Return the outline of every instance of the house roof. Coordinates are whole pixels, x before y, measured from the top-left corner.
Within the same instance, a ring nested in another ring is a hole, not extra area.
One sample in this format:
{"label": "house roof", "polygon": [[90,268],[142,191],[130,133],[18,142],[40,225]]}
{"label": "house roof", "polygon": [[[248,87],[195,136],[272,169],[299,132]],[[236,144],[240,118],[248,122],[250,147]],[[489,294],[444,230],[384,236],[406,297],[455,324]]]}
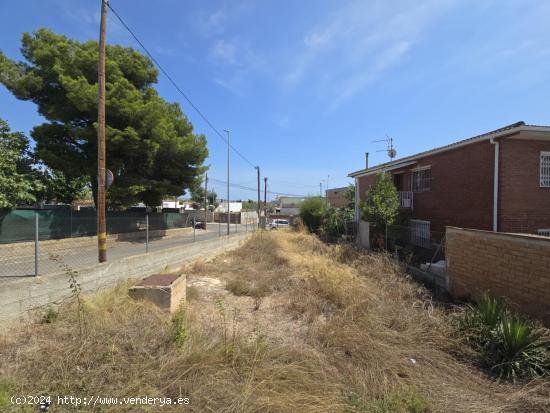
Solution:
{"label": "house roof", "polygon": [[356,177],[374,173],[382,169],[396,169],[403,166],[411,165],[417,160],[429,155],[454,149],[466,145],[505,136],[513,134],[522,131],[542,131],[550,133],[550,126],[528,125],[524,122],[520,121],[489,132],[465,139],[443,146],[435,148],[402,158],[353,172],[347,175],[350,177]]}

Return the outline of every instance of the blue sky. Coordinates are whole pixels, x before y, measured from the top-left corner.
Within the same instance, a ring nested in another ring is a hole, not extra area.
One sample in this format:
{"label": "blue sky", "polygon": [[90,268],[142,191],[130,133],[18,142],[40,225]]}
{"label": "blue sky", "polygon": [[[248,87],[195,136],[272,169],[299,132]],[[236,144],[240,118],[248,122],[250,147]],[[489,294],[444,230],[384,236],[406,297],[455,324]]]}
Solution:
{"label": "blue sky", "polygon": [[[347,173],[364,167],[364,152],[369,151],[371,165],[388,160],[382,143],[372,143],[388,135],[394,138],[399,158],[522,120],[534,124],[550,124],[550,1],[430,0],[402,1],[286,0],[270,1],[112,0],[110,2],[194,102],[220,130],[230,128],[234,145],[269,177],[271,193],[318,194],[320,181],[330,175],[329,186],[342,186],[350,182]],[[0,26],[0,49],[12,58],[19,58],[20,34],[43,26],[78,40],[97,39],[100,0],[2,1],[3,22]],[[198,132],[207,134],[210,153],[210,177],[225,180],[226,146],[189,107],[161,74],[157,88],[165,99],[180,102]],[[28,131],[42,121],[32,103],[18,101],[0,85],[0,117],[7,119],[14,130]],[[232,182],[255,187],[255,170],[232,153]],[[108,42],[138,47],[112,14],[108,17]],[[231,198],[255,198],[255,193],[233,188]],[[223,196],[223,185],[214,183],[214,188]]]}

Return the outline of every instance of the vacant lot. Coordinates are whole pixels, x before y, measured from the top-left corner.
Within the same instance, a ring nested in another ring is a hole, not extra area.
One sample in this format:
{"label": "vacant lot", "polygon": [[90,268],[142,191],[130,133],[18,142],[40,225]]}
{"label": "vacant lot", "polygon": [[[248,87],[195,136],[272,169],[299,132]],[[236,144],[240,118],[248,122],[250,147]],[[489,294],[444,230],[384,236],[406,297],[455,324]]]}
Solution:
{"label": "vacant lot", "polygon": [[550,383],[546,381],[517,384],[497,383],[473,364],[474,358],[452,327],[450,310],[441,308],[433,302],[426,291],[406,278],[399,267],[384,255],[362,255],[347,247],[328,247],[305,233],[272,232],[255,235],[238,250],[207,262],[197,262],[188,268],[188,303],[177,316],[171,319],[148,304],[131,301],[126,294],[127,284],[110,292],[83,298],[81,321],[76,301],[61,307],[58,313],[50,312],[42,323],[23,327],[0,340],[0,409],[10,411],[9,394],[25,394],[178,397],[188,397],[191,403],[184,407],[135,406],[95,407],[94,411],[291,412],[535,412],[550,411]]}

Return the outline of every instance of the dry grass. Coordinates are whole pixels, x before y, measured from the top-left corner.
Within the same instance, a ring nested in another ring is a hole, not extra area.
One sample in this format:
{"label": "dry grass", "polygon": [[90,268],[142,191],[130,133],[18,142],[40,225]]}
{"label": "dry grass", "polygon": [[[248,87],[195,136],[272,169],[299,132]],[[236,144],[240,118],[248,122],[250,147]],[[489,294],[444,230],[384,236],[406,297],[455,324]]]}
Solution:
{"label": "dry grass", "polygon": [[[62,307],[51,323],[25,326],[0,340],[0,404],[4,394],[94,394],[114,396],[190,397],[191,403],[185,410],[202,412],[550,412],[549,381],[519,385],[495,383],[474,367],[451,325],[448,312],[434,304],[426,291],[406,278],[397,264],[384,255],[363,255],[348,247],[328,247],[306,233],[273,232],[256,235],[238,250],[207,262],[200,262],[188,268],[192,299],[174,321],[150,305],[129,300],[125,284],[109,292],[85,298],[85,338],[79,342],[76,310],[70,306]],[[103,411],[159,411],[159,406],[119,408]],[[161,411],[182,411],[178,408],[166,406]],[[254,305],[259,297],[263,305]]]}

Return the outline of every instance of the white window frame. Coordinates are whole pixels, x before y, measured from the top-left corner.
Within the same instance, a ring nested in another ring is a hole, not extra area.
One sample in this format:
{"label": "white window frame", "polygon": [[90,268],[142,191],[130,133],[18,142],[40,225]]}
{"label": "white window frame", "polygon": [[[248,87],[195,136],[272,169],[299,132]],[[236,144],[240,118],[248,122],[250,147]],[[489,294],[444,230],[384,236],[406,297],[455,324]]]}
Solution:
{"label": "white window frame", "polygon": [[546,228],[548,229],[538,229],[537,231],[538,235],[546,237],[550,237],[550,228]]}
{"label": "white window frame", "polygon": [[424,248],[431,248],[431,222],[423,220],[411,219],[409,227],[410,227],[410,240],[411,244]]}
{"label": "white window frame", "polygon": [[550,188],[550,151],[540,151],[540,188]]}
{"label": "white window frame", "polygon": [[[431,191],[431,166],[426,166],[422,167],[419,167],[412,170],[411,177],[411,191],[414,193],[418,193],[427,192]],[[426,171],[430,171],[429,177],[423,176]],[[418,179],[415,178],[415,174],[420,174]],[[415,183],[419,183],[419,187],[415,187]]]}

